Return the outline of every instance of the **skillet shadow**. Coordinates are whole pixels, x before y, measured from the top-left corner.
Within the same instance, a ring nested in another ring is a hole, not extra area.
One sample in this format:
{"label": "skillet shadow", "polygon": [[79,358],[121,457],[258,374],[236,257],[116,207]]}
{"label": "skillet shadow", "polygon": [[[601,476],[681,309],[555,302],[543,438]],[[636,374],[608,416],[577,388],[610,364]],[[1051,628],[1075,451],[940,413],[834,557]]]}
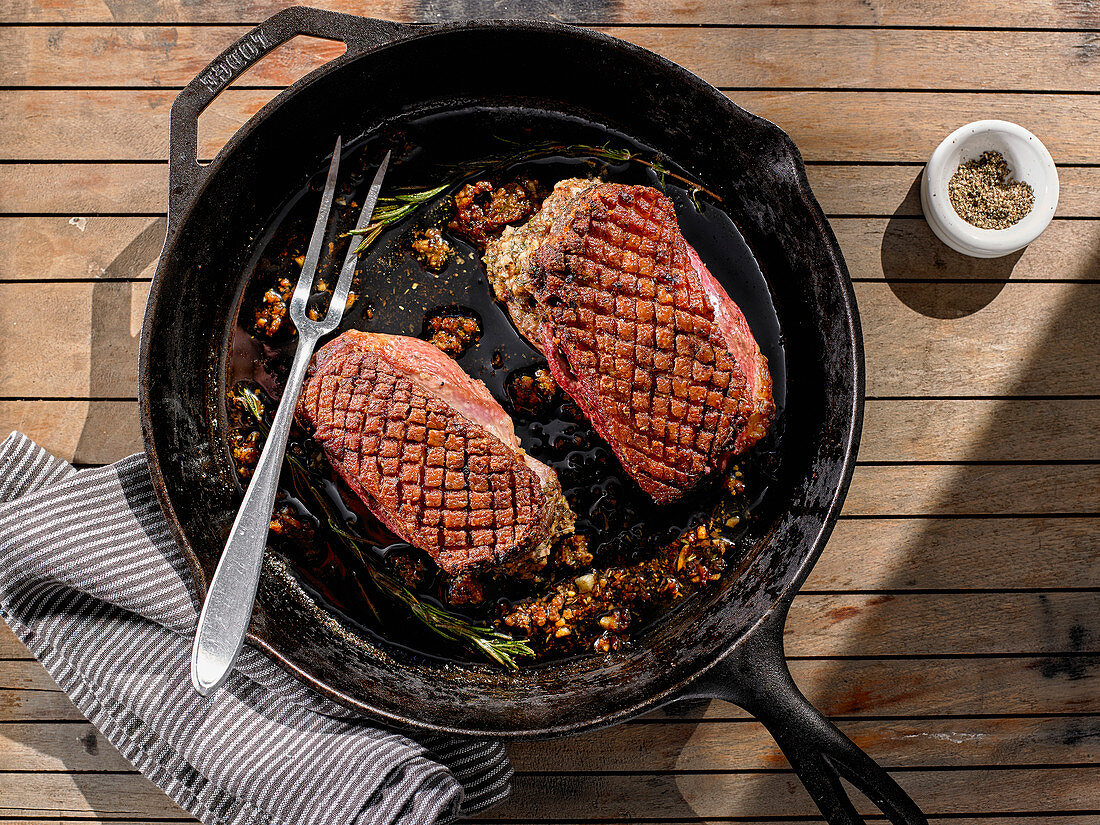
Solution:
{"label": "skillet shadow", "polygon": [[939,240],[920,213],[920,187],[922,170],[887,224],[881,244],[881,266],[887,284],[902,303],[924,316],[945,319],[966,317],[988,306],[1002,291],[1024,250],[1002,257],[989,259],[973,258],[957,252]]}

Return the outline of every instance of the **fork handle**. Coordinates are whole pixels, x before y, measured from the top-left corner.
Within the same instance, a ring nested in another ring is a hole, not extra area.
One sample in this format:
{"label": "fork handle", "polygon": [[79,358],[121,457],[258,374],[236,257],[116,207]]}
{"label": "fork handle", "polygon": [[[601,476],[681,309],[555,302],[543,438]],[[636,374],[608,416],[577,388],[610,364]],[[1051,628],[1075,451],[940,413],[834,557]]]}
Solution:
{"label": "fork handle", "polygon": [[237,514],[217,568],[209,586],[199,619],[192,653],[191,677],[194,688],[204,696],[224,682],[244,641],[255,600],[285,448],[301,389],[317,340],[316,335],[301,334],[288,378],[262,453]]}

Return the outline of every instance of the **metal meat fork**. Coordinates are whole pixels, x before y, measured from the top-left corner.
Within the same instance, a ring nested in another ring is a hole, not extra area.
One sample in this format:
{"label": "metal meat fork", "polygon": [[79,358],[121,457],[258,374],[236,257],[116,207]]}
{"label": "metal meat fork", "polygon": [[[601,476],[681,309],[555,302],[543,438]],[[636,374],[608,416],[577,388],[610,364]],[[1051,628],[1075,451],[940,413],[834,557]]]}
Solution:
{"label": "metal meat fork", "polygon": [[[244,641],[255,600],[283,456],[305,374],[319,338],[336,329],[345,310],[358,257],[355,251],[359,244],[353,236],[325,317],[321,320],[311,320],[306,313],[334,196],[342,144],[338,137],[330,164],[318,216],[288,313],[299,335],[297,350],[267,440],[236,517],[200,615],[192,653],[191,678],[195,689],[204,696],[224,682]],[[355,227],[362,230],[371,219],[390,158],[388,151],[374,178]]]}

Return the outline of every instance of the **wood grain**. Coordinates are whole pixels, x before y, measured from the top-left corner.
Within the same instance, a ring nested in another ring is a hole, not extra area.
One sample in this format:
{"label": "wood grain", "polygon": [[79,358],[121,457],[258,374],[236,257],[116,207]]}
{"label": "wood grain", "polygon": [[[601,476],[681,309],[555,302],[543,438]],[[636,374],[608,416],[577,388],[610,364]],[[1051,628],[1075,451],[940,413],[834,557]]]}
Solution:
{"label": "wood grain", "polygon": [[[942,400],[906,399],[902,400],[871,400],[866,403],[863,434],[859,454],[860,461],[891,462],[924,461],[1015,461],[1100,460],[1100,439],[1093,438],[1094,428],[1090,422],[1100,421],[1100,401],[1088,399],[970,400]],[[1028,438],[1024,434],[1040,432],[1044,437]]]}
{"label": "wood grain", "polygon": [[[818,812],[797,779],[786,773],[757,775],[731,774],[593,776],[589,775],[518,775],[514,781],[514,795],[486,816],[484,821],[518,818],[535,823],[590,817],[630,817],[643,810],[646,818],[685,816],[713,817],[812,816]],[[1096,799],[1090,789],[1100,780],[1100,768],[930,771],[896,773],[895,778],[912,797],[923,802],[929,815],[977,811],[988,812],[1021,810],[1040,811],[1090,810]],[[878,812],[866,799],[857,795],[852,801],[862,813]],[[1038,796],[1033,792],[1037,784],[1044,792]]]}
{"label": "wood grain", "polygon": [[0,280],[85,279],[110,279],[124,277],[151,278],[155,267],[155,260],[135,269],[133,263],[125,257],[126,249],[152,225],[164,226],[163,220],[156,218],[83,218],[66,217],[24,218],[0,217]]}
{"label": "wood grain", "polygon": [[844,516],[981,515],[997,515],[1071,513],[1078,514],[1094,513],[1100,497],[1100,465],[1055,465],[1046,467],[1021,465],[965,466],[952,465],[908,466],[863,466],[857,469],[843,509]]}
{"label": "wood grain", "polygon": [[34,400],[30,401],[0,401],[0,435],[18,429],[54,455],[77,464],[108,464],[143,449],[136,401],[52,401]]}
{"label": "wood grain", "polygon": [[[924,163],[942,139],[961,124],[982,116],[1019,122],[1040,136],[1058,164],[1100,163],[1100,151],[1091,136],[1100,130],[1100,106],[1095,95],[1064,94],[1056,96],[1032,94],[892,92],[808,91],[729,91],[726,96],[742,107],[778,124],[792,136],[807,161]],[[158,89],[51,90],[6,90],[0,97],[0,118],[14,118],[23,125],[19,131],[0,134],[0,157],[28,160],[38,159],[159,160],[167,157],[168,111],[176,91]],[[228,88],[200,118],[199,156],[212,157],[235,132],[278,91]]]}
{"label": "wood grain", "polygon": [[[961,281],[971,284],[973,291],[987,295],[992,291],[981,289],[986,282],[1002,283],[1008,280],[1095,280],[1100,277],[1100,220],[1056,220],[1014,260],[972,258],[955,252],[937,239],[922,216],[888,218],[834,218],[829,221],[841,247],[851,276],[858,280],[886,280],[895,284],[906,280]],[[0,237],[4,236],[3,221],[0,218]]]}
{"label": "wood grain", "polygon": [[[429,22],[478,17],[512,16],[589,23],[604,22],[755,25],[960,26],[1002,27],[1007,25],[1051,29],[1100,29],[1100,14],[1091,0],[1019,0],[1013,3],[1010,17],[999,0],[970,0],[965,4],[931,0],[741,0],[735,3],[688,0],[621,0],[611,3],[582,0],[570,3],[544,2],[515,3],[504,6],[461,3],[450,0],[373,0],[368,4],[346,0],[311,0],[311,6],[402,21]],[[0,11],[0,22],[133,23],[137,22],[254,23],[293,3],[288,0],[208,0],[199,6],[188,0],[158,0],[148,3],[115,3],[108,0],[85,0],[61,3],[56,0],[10,0]]]}
{"label": "wood grain", "polygon": [[1027,517],[984,519],[841,519],[801,592],[845,590],[892,591],[915,589],[941,590],[1100,587],[1100,555],[1095,552],[1100,539],[1100,519]]}
{"label": "wood grain", "polygon": [[[560,740],[558,749],[539,742],[509,744],[508,751],[517,772],[607,772],[612,765],[615,771],[663,771],[764,770],[790,767],[764,727],[754,721],[723,721],[681,722],[665,717]],[[1013,765],[1084,763],[1100,759],[1100,720],[1089,717],[1063,717],[1059,718],[943,719],[903,721],[844,721],[838,727],[886,767],[951,767],[994,764]],[[132,766],[90,723],[13,723],[0,726],[0,771],[25,770],[48,772],[81,771],[133,772]]]}
{"label": "wood grain", "polygon": [[[719,87],[797,87],[881,89],[1093,91],[1100,82],[1100,58],[1093,57],[1094,35],[1090,32],[933,30],[916,39],[911,32],[878,28],[829,29],[809,28],[672,28],[658,27],[603,28],[602,32],[659,53]],[[246,33],[250,27],[222,26],[23,26],[0,29],[0,64],[4,65],[5,86],[129,86],[182,87],[200,73],[211,60]],[[234,82],[239,86],[285,86],[344,52],[342,43],[311,39],[286,45],[257,63]],[[813,65],[812,83],[808,84],[807,65]]]}
{"label": "wood grain", "polygon": [[[98,213],[163,215],[167,201],[167,164],[151,162],[117,164],[57,163],[13,163],[0,165],[0,213],[50,214],[64,217],[93,216]],[[902,165],[873,166],[843,164],[807,167],[807,175],[815,196],[830,218],[860,216],[887,217],[921,217],[918,184],[921,168]],[[1057,214],[1063,218],[1100,218],[1100,167],[1070,167],[1059,169],[1061,190]]]}

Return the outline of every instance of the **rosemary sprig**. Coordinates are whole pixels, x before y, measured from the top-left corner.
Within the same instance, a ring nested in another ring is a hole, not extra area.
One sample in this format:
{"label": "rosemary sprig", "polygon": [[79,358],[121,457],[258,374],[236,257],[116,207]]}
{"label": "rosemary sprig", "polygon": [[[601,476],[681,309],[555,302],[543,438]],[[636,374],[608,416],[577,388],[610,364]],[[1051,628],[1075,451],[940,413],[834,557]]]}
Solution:
{"label": "rosemary sprig", "polygon": [[[299,458],[288,452],[286,456],[291,470],[291,479],[296,493],[301,500],[312,499],[318,510],[324,514],[327,529],[342,541],[345,546],[354,553],[376,587],[390,598],[405,605],[417,620],[443,638],[470,646],[500,664],[517,670],[516,657],[534,657],[534,651],[526,640],[519,640],[485,625],[476,625],[461,616],[420,600],[412,590],[380,568],[377,562],[364,553],[360,545],[365,540],[345,530],[340,524],[323,492],[318,489],[312,474]],[[263,419],[263,407],[258,395],[251,389],[244,387],[238,389],[238,394],[266,438],[268,429]],[[357,584],[376,620],[380,620],[377,610],[357,578]]]}
{"label": "rosemary sprig", "polygon": [[384,228],[402,220],[426,202],[437,196],[455,183],[449,182],[432,189],[407,192],[387,197],[380,197],[370,222],[361,229],[354,229],[342,234],[341,237],[363,236],[363,240],[355,250],[356,254],[361,254],[380,235]]}

